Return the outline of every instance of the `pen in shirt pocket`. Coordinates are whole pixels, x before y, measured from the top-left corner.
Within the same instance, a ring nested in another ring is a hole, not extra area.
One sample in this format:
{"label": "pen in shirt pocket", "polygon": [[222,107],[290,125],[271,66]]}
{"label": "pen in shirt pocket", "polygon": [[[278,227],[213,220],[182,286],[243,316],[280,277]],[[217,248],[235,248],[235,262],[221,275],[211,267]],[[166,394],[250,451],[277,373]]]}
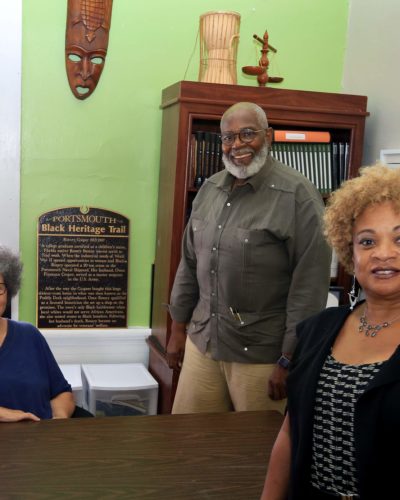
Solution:
{"label": "pen in shirt pocket", "polygon": [[241,317],[237,309],[230,306],[229,309],[233,317],[243,325],[244,323],[244,322]]}

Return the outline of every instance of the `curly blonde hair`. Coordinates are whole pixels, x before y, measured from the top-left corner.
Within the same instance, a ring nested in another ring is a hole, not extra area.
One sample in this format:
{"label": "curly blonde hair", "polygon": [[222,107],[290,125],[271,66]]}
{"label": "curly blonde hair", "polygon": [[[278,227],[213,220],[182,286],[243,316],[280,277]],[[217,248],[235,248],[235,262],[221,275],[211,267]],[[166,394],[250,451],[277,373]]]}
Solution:
{"label": "curly blonde hair", "polygon": [[388,201],[392,203],[395,210],[400,212],[400,169],[392,169],[380,163],[360,169],[360,176],[344,182],[340,188],[333,193],[329,199],[324,218],[324,233],[328,242],[336,252],[338,259],[349,274],[353,274],[353,228],[355,219],[369,206],[373,204],[378,204]]}

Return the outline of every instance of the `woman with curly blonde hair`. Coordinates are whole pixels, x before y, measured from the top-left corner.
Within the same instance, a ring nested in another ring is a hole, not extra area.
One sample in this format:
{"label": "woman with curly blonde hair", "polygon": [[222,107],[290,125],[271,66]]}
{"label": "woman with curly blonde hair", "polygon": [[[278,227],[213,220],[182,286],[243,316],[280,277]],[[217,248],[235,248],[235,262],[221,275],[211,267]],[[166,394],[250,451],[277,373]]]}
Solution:
{"label": "woman with curly blonde hair", "polygon": [[335,250],[341,263],[349,274],[353,274],[353,227],[355,219],[369,206],[389,201],[400,212],[400,185],[399,181],[400,171],[379,165],[371,167],[365,167],[360,170],[360,176],[345,182],[340,189],[334,192],[330,197],[324,219],[325,225],[325,234],[329,243]]}
{"label": "woman with curly blonde hair", "polygon": [[347,272],[353,275],[363,289],[365,300],[358,302],[353,289],[350,295],[350,305],[330,308],[300,323],[297,329],[299,339],[288,379],[288,411],[272,452],[262,500],[305,499],[358,499],[365,500],[398,497],[398,460],[393,460],[391,450],[400,450],[400,183],[400,169],[391,169],[383,165],[361,168],[360,176],[344,183],[330,198],[325,216],[325,235]]}

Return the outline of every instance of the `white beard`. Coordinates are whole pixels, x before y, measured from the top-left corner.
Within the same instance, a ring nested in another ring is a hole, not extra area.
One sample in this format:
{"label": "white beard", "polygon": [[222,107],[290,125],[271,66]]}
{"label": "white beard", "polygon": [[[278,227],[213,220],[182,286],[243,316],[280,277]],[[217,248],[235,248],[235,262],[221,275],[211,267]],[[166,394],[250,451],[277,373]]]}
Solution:
{"label": "white beard", "polygon": [[263,166],[267,157],[269,150],[268,143],[266,143],[254,157],[251,163],[247,166],[236,166],[224,153],[222,158],[225,166],[226,170],[230,173],[235,177],[239,179],[245,179],[253,176],[259,172]]}

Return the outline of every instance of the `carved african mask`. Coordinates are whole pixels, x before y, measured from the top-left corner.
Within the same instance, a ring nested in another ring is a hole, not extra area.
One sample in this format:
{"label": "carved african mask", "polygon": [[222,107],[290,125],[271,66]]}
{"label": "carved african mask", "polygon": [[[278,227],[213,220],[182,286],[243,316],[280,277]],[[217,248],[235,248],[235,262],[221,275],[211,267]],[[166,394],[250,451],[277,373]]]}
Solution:
{"label": "carved african mask", "polygon": [[96,87],[104,67],[108,44],[110,26],[111,22],[112,0],[68,0],[65,53],[66,69],[70,88],[77,99],[85,99],[91,95]]}

